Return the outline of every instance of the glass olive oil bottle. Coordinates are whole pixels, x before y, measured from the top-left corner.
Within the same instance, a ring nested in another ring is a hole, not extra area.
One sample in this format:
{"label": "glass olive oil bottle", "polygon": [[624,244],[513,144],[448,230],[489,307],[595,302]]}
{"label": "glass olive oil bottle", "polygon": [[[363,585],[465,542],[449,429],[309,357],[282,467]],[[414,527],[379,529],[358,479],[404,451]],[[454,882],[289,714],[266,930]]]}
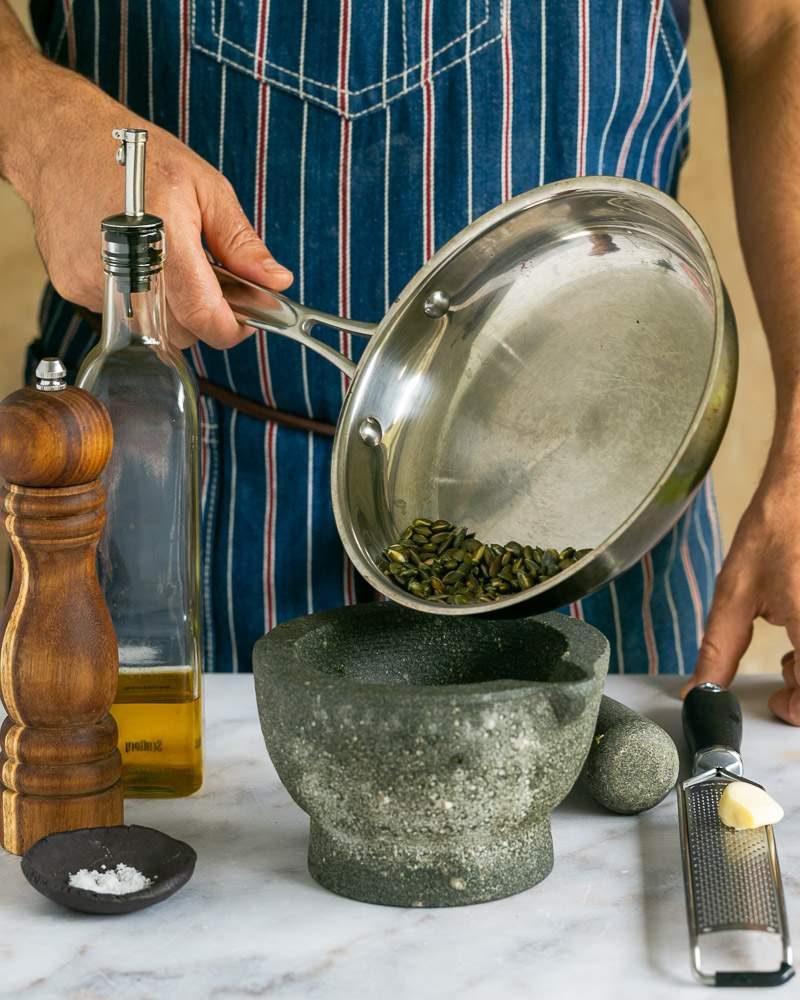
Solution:
{"label": "glass olive oil bottle", "polygon": [[112,711],[118,725],[126,796],[181,796],[195,791],[202,783],[202,750],[197,389],[181,353],[170,345],[165,335],[164,234],[162,219],[144,213],[144,173],[147,132],[139,129],[121,129],[112,133],[120,142],[117,159],[125,168],[125,212],[102,221],[105,297],[101,339],[80,368],[78,384],[101,399],[110,411],[115,446],[104,476],[107,498],[107,524],[98,552],[99,575],[117,635],[120,665],[118,692]]}

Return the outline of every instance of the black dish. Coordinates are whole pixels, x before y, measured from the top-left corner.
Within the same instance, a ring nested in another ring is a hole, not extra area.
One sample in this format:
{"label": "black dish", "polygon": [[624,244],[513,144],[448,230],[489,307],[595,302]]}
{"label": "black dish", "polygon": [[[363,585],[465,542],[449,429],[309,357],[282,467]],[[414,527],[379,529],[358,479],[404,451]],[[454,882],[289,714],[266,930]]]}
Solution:
{"label": "black dish", "polygon": [[[40,840],[27,851],[21,862],[22,871],[32,886],[48,898],[66,907],[83,912],[108,915],[133,912],[164,900],[181,888],[191,878],[196,862],[196,853],[189,845],[152,828],[132,825],[86,829],[54,834]],[[95,870],[104,865],[110,869],[120,863],[133,866],[153,881],[147,888],[122,895],[95,892],[71,887],[68,881],[70,875],[81,869]]]}

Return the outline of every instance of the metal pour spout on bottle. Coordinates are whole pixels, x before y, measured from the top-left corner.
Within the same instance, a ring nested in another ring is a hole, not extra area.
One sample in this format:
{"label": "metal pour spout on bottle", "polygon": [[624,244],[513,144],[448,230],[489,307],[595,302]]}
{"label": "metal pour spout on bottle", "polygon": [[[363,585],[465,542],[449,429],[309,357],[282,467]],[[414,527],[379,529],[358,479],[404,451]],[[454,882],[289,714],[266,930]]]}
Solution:
{"label": "metal pour spout on bottle", "polygon": [[121,128],[112,133],[119,142],[117,161],[125,170],[125,210],[102,221],[102,257],[106,276],[101,340],[84,361],[77,384],[103,400],[111,416],[115,446],[104,476],[109,520],[98,551],[99,576],[117,635],[120,665],[118,693],[112,711],[118,725],[126,796],[175,796],[193,793],[202,783],[202,749],[197,391],[194,379],[180,352],[167,339],[163,270],[165,258],[163,220],[144,211],[146,130]]}

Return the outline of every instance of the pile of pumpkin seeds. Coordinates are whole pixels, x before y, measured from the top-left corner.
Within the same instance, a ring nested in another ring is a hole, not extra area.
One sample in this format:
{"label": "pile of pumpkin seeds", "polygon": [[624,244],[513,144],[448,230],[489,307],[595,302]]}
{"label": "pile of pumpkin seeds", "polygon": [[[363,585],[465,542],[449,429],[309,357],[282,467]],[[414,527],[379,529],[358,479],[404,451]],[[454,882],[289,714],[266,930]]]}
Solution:
{"label": "pile of pumpkin seeds", "polygon": [[478,602],[491,603],[506,595],[524,591],[562,572],[589,553],[591,549],[545,549],[510,541],[503,545],[482,542],[475,537],[475,533],[444,520],[417,518],[405,529],[397,542],[387,547],[378,562],[379,569],[414,596],[432,601],[454,605],[464,605]]}

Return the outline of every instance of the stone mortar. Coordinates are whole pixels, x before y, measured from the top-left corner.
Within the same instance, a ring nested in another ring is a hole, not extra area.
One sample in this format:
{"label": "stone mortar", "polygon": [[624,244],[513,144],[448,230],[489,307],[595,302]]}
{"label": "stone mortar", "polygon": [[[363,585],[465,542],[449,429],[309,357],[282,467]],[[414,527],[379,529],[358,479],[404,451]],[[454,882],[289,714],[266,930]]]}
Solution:
{"label": "stone mortar", "polygon": [[526,889],[548,876],[553,864],[550,814],[576,781],[593,734],[609,657],[608,641],[590,625],[558,614],[511,621],[440,617],[378,603],[321,613],[282,624],[256,643],[253,661],[258,708],[266,746],[283,784],[310,819],[309,869],[313,877],[334,892],[363,901],[404,906],[450,906],[497,899]]}

